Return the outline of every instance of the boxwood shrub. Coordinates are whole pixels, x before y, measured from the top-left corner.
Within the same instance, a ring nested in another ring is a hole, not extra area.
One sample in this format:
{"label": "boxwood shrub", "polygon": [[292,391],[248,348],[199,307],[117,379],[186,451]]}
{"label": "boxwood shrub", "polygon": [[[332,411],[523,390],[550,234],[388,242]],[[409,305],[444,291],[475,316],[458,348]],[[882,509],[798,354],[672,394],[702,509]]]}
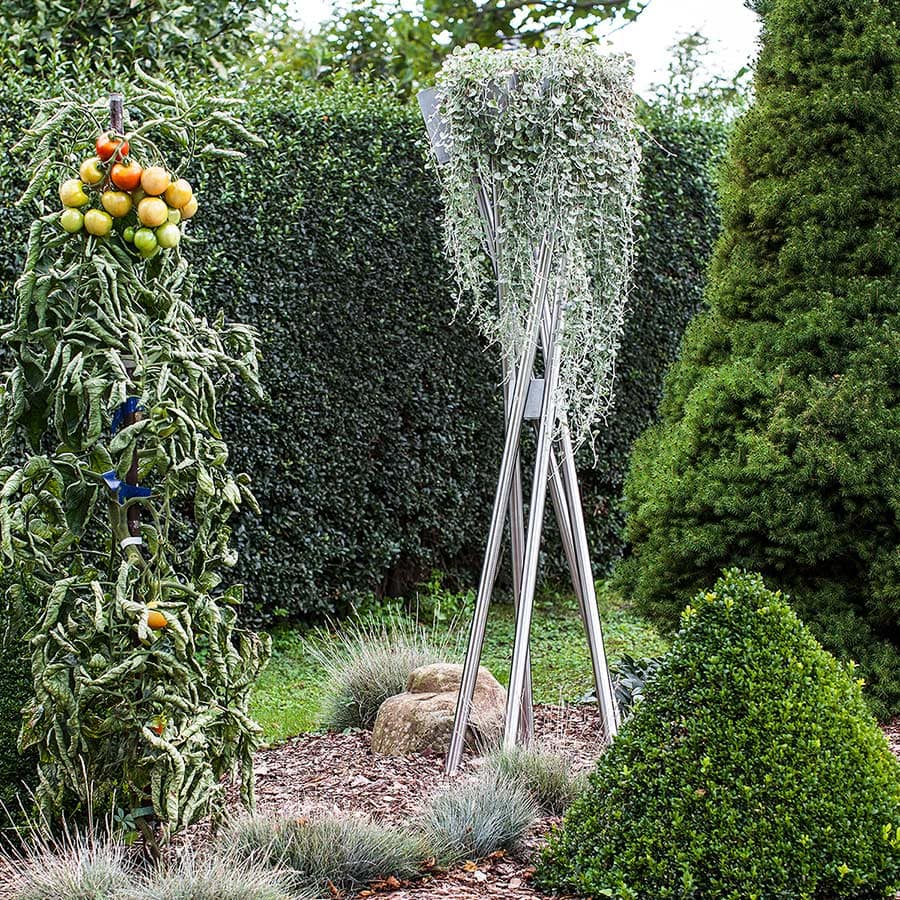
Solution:
{"label": "boxwood shrub", "polygon": [[779,592],[767,590],[760,576],[732,570],[687,609],[673,648],[611,748],[602,756],[587,793],[572,806],[542,856],[537,874],[542,886],[623,900],[707,897],[728,900],[752,898],[872,898],[892,896],[900,881],[900,768],[865,703],[856,674],[822,649]]}
{"label": "boxwood shrub", "polygon": [[[472,581],[477,574],[500,455],[502,420],[498,365],[469,321],[453,318],[455,293],[442,252],[439,198],[422,143],[422,125],[416,109],[401,106],[374,88],[345,85],[318,91],[284,77],[252,75],[228,90],[246,97],[244,119],[270,146],[241,161],[190,174],[198,186],[203,210],[191,224],[198,304],[255,324],[261,333],[267,405],[260,408],[239,397],[226,411],[223,426],[238,468],[252,473],[263,515],[243,517],[234,524],[241,554],[238,570],[257,621],[340,612],[359,592],[402,594],[435,567]],[[620,358],[618,407],[597,444],[597,469],[590,449],[584,450],[584,492],[596,567],[603,570],[621,549],[619,495],[630,442],[654,414],[665,368],[674,356],[685,324],[701,303],[703,271],[718,225],[709,165],[722,141],[716,127],[671,119],[647,108],[643,192],[631,317]],[[10,74],[0,78],[0,314],[8,315],[25,237],[24,213],[12,205],[22,183],[20,163],[8,150],[30,118],[29,98],[55,89],[46,81]]]}

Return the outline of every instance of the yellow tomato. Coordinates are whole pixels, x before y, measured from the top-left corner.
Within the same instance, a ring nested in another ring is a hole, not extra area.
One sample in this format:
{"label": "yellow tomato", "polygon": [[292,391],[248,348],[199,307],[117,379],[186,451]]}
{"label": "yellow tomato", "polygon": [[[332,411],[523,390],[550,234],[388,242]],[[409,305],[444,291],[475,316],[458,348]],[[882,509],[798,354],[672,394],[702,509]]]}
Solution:
{"label": "yellow tomato", "polygon": [[165,191],[165,198],[168,204],[172,207],[178,209],[182,208],[193,197],[193,191],[189,182],[184,179],[179,179],[168,186]]}
{"label": "yellow tomato", "polygon": [[137,211],[138,217],[143,225],[150,227],[156,227],[167,221],[168,217],[168,208],[165,202],[161,199],[157,197],[146,197],[139,202]]}
{"label": "yellow tomato", "polygon": [[171,176],[164,168],[157,166],[152,166],[144,169],[141,178],[141,187],[147,195],[156,196],[163,194],[171,183]]}
{"label": "yellow tomato", "polygon": [[100,237],[105,237],[111,232],[113,221],[111,216],[106,212],[96,209],[90,209],[85,213],[84,220],[84,228],[92,235]]}
{"label": "yellow tomato", "polygon": [[132,207],[132,201],[130,195],[123,191],[104,191],[101,196],[101,202],[104,208],[108,212],[115,218],[120,218],[128,214]]}
{"label": "yellow tomato", "polygon": [[78,179],[69,179],[61,184],[59,191],[59,197],[64,206],[76,208],[84,205],[88,203],[89,199],[83,188],[83,183]]}
{"label": "yellow tomato", "polygon": [[180,210],[181,218],[185,220],[189,219],[197,212],[198,206],[198,201],[196,196],[192,196],[184,206]]}
{"label": "yellow tomato", "polygon": [[77,233],[82,229],[84,221],[84,217],[79,210],[72,208],[65,208],[60,216],[60,224],[65,231],[71,234]]}
{"label": "yellow tomato", "polygon": [[98,184],[103,178],[103,172],[101,168],[101,162],[99,157],[93,157],[87,158],[80,164],[79,173],[81,181],[91,185]]}

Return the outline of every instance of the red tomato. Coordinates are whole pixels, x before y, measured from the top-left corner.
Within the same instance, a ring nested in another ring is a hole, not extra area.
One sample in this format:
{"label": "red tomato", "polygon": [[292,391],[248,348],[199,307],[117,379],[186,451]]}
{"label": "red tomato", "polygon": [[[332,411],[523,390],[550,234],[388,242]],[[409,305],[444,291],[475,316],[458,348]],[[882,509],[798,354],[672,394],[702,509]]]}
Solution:
{"label": "red tomato", "polygon": [[129,142],[114,138],[109,132],[105,132],[97,137],[95,147],[97,155],[104,161],[110,160],[118,151],[118,157],[123,158],[127,156],[129,151]]}
{"label": "red tomato", "polygon": [[112,168],[110,177],[113,183],[122,190],[130,191],[136,189],[140,183],[142,172],[142,167],[134,161],[127,161],[123,163],[115,163]]}

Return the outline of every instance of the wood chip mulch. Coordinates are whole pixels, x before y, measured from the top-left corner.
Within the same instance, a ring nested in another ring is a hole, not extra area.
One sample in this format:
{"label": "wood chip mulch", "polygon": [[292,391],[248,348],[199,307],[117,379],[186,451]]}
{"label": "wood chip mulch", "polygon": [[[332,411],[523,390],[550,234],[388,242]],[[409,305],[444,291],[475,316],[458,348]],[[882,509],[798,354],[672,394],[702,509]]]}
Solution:
{"label": "wood chip mulch", "polygon": [[[450,783],[443,773],[441,755],[433,752],[407,758],[381,757],[371,751],[369,732],[358,731],[338,734],[318,733],[301,735],[275,747],[262,750],[256,756],[257,800],[259,811],[306,816],[330,813],[355,816],[386,824],[407,824],[411,816],[435,793]],[[401,883],[392,878],[356,895],[374,900],[445,900],[531,900],[544,896],[531,887],[532,861],[542,839],[555,820],[548,819],[536,824],[517,851],[466,864],[447,872],[434,871],[417,882]],[[553,707],[536,708],[536,738],[567,753],[577,766],[590,768],[602,749],[597,710],[592,706]],[[882,727],[893,752],[900,758],[900,716]],[[458,777],[471,777],[480,762],[469,754]],[[2,886],[8,861],[0,857],[0,897],[4,896]]]}
{"label": "wood chip mulch", "polygon": [[[442,753],[429,752],[411,757],[385,757],[372,753],[370,732],[357,731],[339,734],[321,733],[302,735],[283,744],[260,752],[255,765],[258,811],[314,816],[330,813],[358,817],[388,825],[406,824],[428,799],[454,781],[444,775]],[[367,897],[389,896],[391,900],[419,900],[423,898],[508,898],[518,900],[543,896],[530,886],[533,856],[545,833],[556,820],[547,818],[534,826],[517,851],[466,864],[450,872],[435,871],[419,881],[401,884],[393,879],[360,894]],[[597,710],[593,706],[544,706],[535,708],[535,739],[569,755],[576,768],[589,768],[604,747]],[[472,777],[480,761],[468,753],[458,778]]]}

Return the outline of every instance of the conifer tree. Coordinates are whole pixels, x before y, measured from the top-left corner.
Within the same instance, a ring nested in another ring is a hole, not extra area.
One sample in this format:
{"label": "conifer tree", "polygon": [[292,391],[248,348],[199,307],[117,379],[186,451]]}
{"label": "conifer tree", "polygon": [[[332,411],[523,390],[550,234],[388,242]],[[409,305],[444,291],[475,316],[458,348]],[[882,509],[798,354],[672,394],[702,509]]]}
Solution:
{"label": "conifer tree", "polygon": [[689,598],[728,565],[761,570],[772,583],[792,593],[797,608],[829,650],[860,663],[878,712],[900,709],[900,665],[897,611],[900,598],[900,319],[900,174],[896,161],[900,125],[900,0],[765,0],[762,48],[756,78],[756,103],[737,125],[723,182],[724,231],[712,263],[708,310],[687,330],[682,357],[669,373],[660,421],[636,443],[626,490],[631,556],[619,567],[618,582],[646,611],[671,624]]}

